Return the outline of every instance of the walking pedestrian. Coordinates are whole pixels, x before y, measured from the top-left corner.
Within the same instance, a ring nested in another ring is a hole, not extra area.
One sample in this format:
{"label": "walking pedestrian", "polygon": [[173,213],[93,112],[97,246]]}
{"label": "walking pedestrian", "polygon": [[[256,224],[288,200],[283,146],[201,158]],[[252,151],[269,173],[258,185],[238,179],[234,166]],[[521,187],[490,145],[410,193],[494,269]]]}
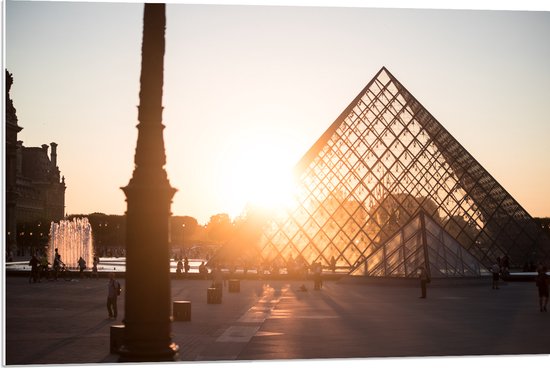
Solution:
{"label": "walking pedestrian", "polygon": [[178,278],[182,277],[181,276],[181,275],[183,268],[183,264],[181,259],[179,259],[177,263],[176,273]]}
{"label": "walking pedestrian", "polygon": [[544,267],[538,269],[538,274],[536,278],[536,285],[538,289],[540,312],[547,312],[547,307],[549,295],[549,287],[550,281],[549,277],[546,273],[548,268]]}
{"label": "walking pedestrian", "polygon": [[31,267],[31,271],[29,279],[29,283],[31,283],[31,279],[34,284],[35,282],[40,281],[39,279],[39,261],[36,256],[36,255],[33,254],[29,262],[29,264]]}
{"label": "walking pedestrian", "polygon": [[431,281],[428,273],[425,267],[421,266],[417,269],[421,272],[419,272],[419,277],[421,289],[421,296],[418,298],[427,298],[427,284]]}
{"label": "walking pedestrian", "polygon": [[491,268],[492,276],[492,289],[499,289],[498,284],[500,271],[500,267],[498,262],[495,262]]}
{"label": "walking pedestrian", "polygon": [[116,320],[118,312],[117,305],[117,298],[121,292],[121,288],[119,282],[115,278],[115,274],[110,272],[109,276],[108,289],[107,302],[108,318]]}

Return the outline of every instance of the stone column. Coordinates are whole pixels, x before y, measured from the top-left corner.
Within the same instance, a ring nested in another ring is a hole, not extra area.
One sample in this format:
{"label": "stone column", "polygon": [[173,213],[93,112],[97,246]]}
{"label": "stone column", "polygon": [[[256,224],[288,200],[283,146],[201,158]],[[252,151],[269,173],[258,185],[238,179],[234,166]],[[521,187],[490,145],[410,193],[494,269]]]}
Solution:
{"label": "stone column", "polygon": [[176,190],[170,186],[164,166],[166,159],[163,139],[162,108],[163,65],[165,38],[165,4],[154,3],[144,5],[144,21],[142,51],[140,102],[138,109],[138,135],[135,156],[135,168],[129,184],[123,188],[127,201],[125,313],[124,318],[124,342],[120,349],[120,362],[148,362],[177,360],[179,347],[171,341],[171,304],[168,231],[171,201]]}

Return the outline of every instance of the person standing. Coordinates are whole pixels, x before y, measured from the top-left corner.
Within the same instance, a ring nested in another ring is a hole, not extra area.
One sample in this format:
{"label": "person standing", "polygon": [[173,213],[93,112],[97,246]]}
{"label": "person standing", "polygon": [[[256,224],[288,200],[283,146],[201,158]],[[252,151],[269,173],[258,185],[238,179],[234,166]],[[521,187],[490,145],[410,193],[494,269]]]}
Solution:
{"label": "person standing", "polygon": [[536,278],[536,285],[538,289],[540,312],[547,312],[547,307],[549,295],[549,286],[550,282],[549,277],[546,273],[548,269],[544,266],[538,269],[538,274]]}
{"label": "person standing", "polygon": [[421,288],[421,294],[420,298],[427,298],[427,283],[431,282],[430,281],[430,278],[426,269],[423,265],[419,268],[420,274],[419,272],[419,277]]}
{"label": "person standing", "polygon": [[202,276],[200,277],[206,279],[208,274],[208,271],[206,266],[203,261],[199,266],[199,274]]}
{"label": "person standing", "polygon": [[179,277],[180,279],[183,268],[183,264],[181,259],[179,259],[177,263],[176,274],[178,279]]}
{"label": "person standing", "polygon": [[187,256],[185,256],[184,261],[184,270],[186,277],[190,269],[189,261]]}
{"label": "person standing", "polygon": [[313,275],[314,283],[314,290],[321,290],[322,286],[322,266],[320,262],[314,262],[312,266]]}
{"label": "person standing", "polygon": [[97,267],[99,263],[99,257],[96,256],[98,255],[94,255],[93,259],[92,276],[96,278],[98,278],[98,267]]}
{"label": "person standing", "polygon": [[29,264],[31,267],[31,271],[29,279],[29,283],[31,283],[31,279],[34,284],[38,281],[36,280],[40,281],[39,276],[39,261],[36,256],[36,255],[33,254],[31,260],[30,258]]}
{"label": "person standing", "polygon": [[118,312],[117,305],[117,298],[119,294],[120,296],[121,288],[119,282],[115,278],[115,274],[110,272],[109,277],[108,285],[107,306],[108,314],[110,319],[114,319],[116,320]]}
{"label": "person standing", "polygon": [[83,276],[84,271],[86,268],[86,262],[81,256],[78,261],[79,269],[79,273],[81,279]]}
{"label": "person standing", "polygon": [[58,248],[55,248],[54,260],[53,263],[54,279],[57,280],[59,271],[61,267],[61,256],[58,252]]}
{"label": "person standing", "polygon": [[500,270],[499,262],[495,262],[491,268],[492,276],[492,289],[499,289],[498,285]]}
{"label": "person standing", "polygon": [[334,256],[332,256],[330,260],[330,268],[333,274],[334,272],[335,274],[336,266],[336,260]]}

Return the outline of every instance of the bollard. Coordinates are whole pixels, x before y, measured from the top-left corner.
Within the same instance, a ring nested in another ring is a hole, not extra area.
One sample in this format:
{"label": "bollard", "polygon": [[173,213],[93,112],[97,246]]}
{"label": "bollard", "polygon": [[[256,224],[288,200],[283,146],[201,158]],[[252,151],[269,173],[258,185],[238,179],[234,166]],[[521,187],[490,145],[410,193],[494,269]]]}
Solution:
{"label": "bollard", "polygon": [[221,304],[222,300],[222,289],[214,288],[208,288],[207,291],[207,303],[210,304]]}
{"label": "bollard", "polygon": [[113,354],[118,354],[120,348],[123,344],[124,338],[124,325],[111,325],[110,328],[110,353]]}
{"label": "bollard", "polygon": [[191,302],[189,301],[173,301],[173,320],[176,321],[190,321],[191,319]]}
{"label": "bollard", "polygon": [[231,279],[229,280],[228,281],[228,291],[231,292],[240,292],[240,280],[238,279]]}

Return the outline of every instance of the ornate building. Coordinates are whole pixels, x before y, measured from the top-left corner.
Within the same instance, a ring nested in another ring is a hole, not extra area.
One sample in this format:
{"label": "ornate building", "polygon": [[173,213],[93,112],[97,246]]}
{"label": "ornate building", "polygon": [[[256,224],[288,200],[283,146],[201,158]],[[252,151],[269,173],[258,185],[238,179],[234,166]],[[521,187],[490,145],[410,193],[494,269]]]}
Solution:
{"label": "ornate building", "polygon": [[18,124],[15,108],[9,94],[13,81],[12,75],[6,70],[6,158],[6,248],[7,252],[14,252],[17,244],[16,237],[17,230],[16,215],[17,193],[16,182],[17,160],[17,135],[22,129]]}
{"label": "ornate building", "polygon": [[[57,165],[57,144],[53,142],[49,146],[45,144],[40,147],[25,147],[22,141],[17,141],[17,134],[23,129],[18,124],[18,120],[15,108],[9,94],[13,81],[12,75],[6,71],[6,228],[6,236],[7,252],[23,254],[26,248],[43,245],[47,238],[50,221],[58,221],[64,217],[65,201],[65,182]],[[51,154],[48,156],[48,150],[51,145]]]}
{"label": "ornate building", "polygon": [[23,142],[19,141],[17,149],[17,185],[18,197],[16,209],[17,223],[30,222],[39,220],[58,221],[64,217],[64,196],[66,187],[64,177],[60,177],[60,171],[57,165],[57,145],[54,141],[50,144],[51,148],[51,155],[48,156],[48,145],[44,144],[40,147],[24,147]]}

